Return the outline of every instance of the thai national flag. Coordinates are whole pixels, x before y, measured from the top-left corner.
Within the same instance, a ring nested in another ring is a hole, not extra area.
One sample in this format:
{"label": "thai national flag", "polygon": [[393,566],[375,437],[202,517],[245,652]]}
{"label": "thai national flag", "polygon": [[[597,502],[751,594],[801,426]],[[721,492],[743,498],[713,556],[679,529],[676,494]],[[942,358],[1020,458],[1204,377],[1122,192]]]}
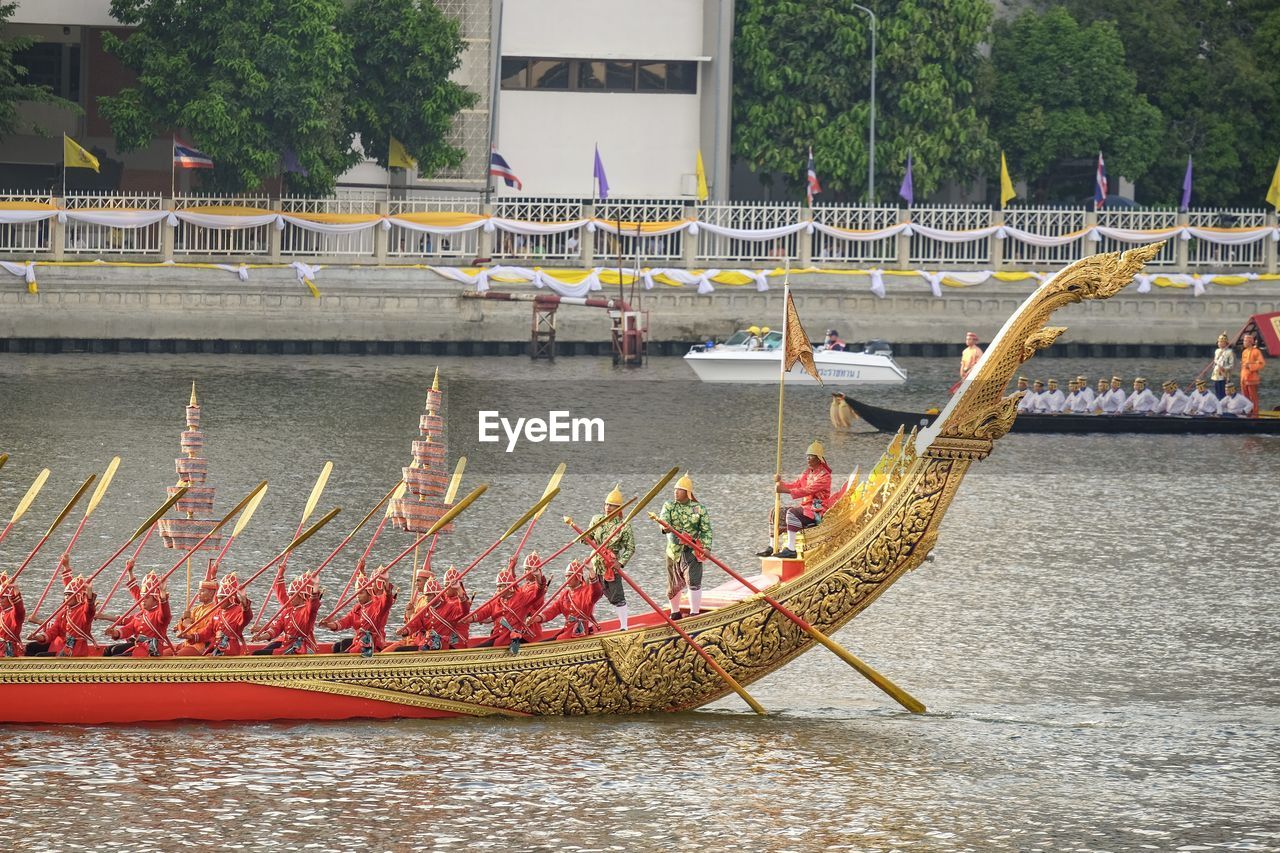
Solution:
{"label": "thai national flag", "polygon": [[1096,173],[1095,192],[1094,198],[1095,210],[1101,210],[1105,205],[1108,193],[1108,184],[1102,152],[1100,151],[1098,157]]}
{"label": "thai national flag", "polygon": [[173,142],[173,163],[176,167],[191,169],[211,169],[215,166],[212,158],[197,149],[193,146],[180,141],[175,138]]}
{"label": "thai national flag", "polygon": [[491,148],[490,175],[501,178],[508,187],[512,187],[518,190],[522,190],[522,183],[505,159],[496,149]]}
{"label": "thai national flag", "polygon": [[816,172],[814,160],[811,145],[808,151],[806,186],[806,193],[809,206],[812,207],[813,197],[822,191]]}

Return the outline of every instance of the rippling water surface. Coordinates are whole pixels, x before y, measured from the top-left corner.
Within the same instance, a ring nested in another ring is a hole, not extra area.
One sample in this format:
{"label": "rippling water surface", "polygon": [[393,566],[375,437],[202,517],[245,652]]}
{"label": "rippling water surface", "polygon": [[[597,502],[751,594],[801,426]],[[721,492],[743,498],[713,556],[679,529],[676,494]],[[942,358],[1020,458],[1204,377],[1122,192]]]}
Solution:
{"label": "rippling water surface", "polygon": [[[1280,850],[1280,599],[1274,550],[1280,437],[1009,436],[971,471],[943,525],[935,561],[904,577],[838,639],[929,705],[927,716],[911,716],[821,648],[749,688],[772,715],[757,719],[735,696],[697,713],[619,719],[158,726],[131,728],[13,728],[0,730],[0,848],[171,851],[177,849],[406,850],[436,847],[515,850],[857,849]],[[121,472],[74,552],[78,570],[103,559],[160,500],[169,483],[190,379],[200,383],[212,481],[224,509],[264,477],[271,494],[228,560],[241,570],[259,565],[287,541],[323,461],[336,462],[324,503],[346,508],[295,566],[330,548],[399,476],[435,361],[413,358],[9,357],[0,360],[0,448],[13,456],[0,475],[0,512],[7,515],[42,465],[55,472],[36,506],[0,548],[6,566],[21,558],[80,479],[121,454]],[[536,498],[557,461],[569,461],[562,495],[532,536],[547,551],[566,539],[559,515],[589,516],[615,481],[640,494],[672,464],[689,468],[716,524],[716,550],[733,563],[750,567],[769,502],[775,389],[696,384],[678,359],[657,360],[646,370],[623,374],[597,359],[564,359],[552,366],[514,358],[444,360],[451,452],[470,456],[466,486],[491,483],[436,560],[467,561]],[[887,439],[860,426],[842,433],[830,426],[821,389],[788,389],[787,455],[793,469],[811,438],[822,438],[838,476],[875,462]],[[522,444],[511,453],[476,440],[478,408],[526,418],[557,408],[606,421],[603,445]],[[953,360],[903,359],[911,379],[906,388],[861,392],[891,407],[938,404],[955,368]],[[1195,375],[1199,362],[1035,361],[1040,374]],[[659,538],[643,530],[635,574],[654,592],[663,586]],[[48,577],[53,557],[35,563],[23,582],[29,608]],[[142,562],[167,567],[176,558],[152,544]],[[376,552],[386,558],[407,541],[393,531]],[[350,564],[328,576],[331,597]],[[55,556],[71,534],[65,528],[50,546]],[[489,591],[496,560],[476,585]]]}

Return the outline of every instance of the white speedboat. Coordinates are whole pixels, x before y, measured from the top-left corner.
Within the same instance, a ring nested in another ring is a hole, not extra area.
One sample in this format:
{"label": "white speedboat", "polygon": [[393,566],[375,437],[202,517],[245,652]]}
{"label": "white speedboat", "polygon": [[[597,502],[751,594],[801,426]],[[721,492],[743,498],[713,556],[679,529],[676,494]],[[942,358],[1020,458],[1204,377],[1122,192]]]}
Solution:
{"label": "white speedboat", "polygon": [[[777,382],[780,370],[782,333],[770,330],[757,344],[748,330],[739,330],[724,343],[711,346],[704,344],[694,345],[683,358],[703,382],[763,383]],[[815,363],[824,384],[900,384],[906,381],[906,373],[894,360],[887,344],[877,341],[866,344],[862,351],[837,351],[819,350],[814,352]],[[797,363],[790,372],[788,381],[814,383],[813,379]]]}

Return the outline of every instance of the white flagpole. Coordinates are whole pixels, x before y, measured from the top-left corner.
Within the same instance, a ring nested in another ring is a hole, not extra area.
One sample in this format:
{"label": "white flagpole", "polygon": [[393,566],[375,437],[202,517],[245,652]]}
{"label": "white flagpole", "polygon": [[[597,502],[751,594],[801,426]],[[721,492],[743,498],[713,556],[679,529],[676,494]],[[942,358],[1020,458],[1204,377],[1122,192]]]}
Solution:
{"label": "white flagpole", "polygon": [[176,194],[176,171],[175,166],[176,144],[176,136],[171,133],[171,154],[170,158],[171,164],[171,192],[170,199],[172,200]]}
{"label": "white flagpole", "polygon": [[778,529],[781,522],[781,496],[776,487],[777,479],[781,474],[783,429],[783,416],[789,320],[788,309],[790,299],[789,294],[789,275],[790,259],[788,258],[785,265],[784,280],[784,310],[783,314],[778,403],[773,523],[771,535],[773,553],[778,552],[779,536]]}

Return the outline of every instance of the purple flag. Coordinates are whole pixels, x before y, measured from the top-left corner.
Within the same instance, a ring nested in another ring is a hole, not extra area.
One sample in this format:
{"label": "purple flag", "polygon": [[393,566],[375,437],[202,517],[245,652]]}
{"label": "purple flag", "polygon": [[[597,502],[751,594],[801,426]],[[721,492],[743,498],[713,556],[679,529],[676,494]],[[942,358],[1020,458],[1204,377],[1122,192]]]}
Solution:
{"label": "purple flag", "polygon": [[295,151],[291,148],[285,148],[282,154],[282,173],[295,173],[305,176],[309,176],[309,171],[301,164]]}
{"label": "purple flag", "polygon": [[595,150],[593,176],[597,183],[598,187],[598,199],[607,199],[609,191],[609,186],[597,144]]}
{"label": "purple flag", "polygon": [[1189,206],[1191,198],[1193,175],[1192,157],[1189,154],[1186,171],[1183,183],[1183,192],[1180,206],[1182,210],[1189,210]]}
{"label": "purple flag", "polygon": [[909,151],[907,165],[905,174],[898,194],[906,201],[908,207],[912,207],[914,202],[913,189],[913,160],[912,155]]}

